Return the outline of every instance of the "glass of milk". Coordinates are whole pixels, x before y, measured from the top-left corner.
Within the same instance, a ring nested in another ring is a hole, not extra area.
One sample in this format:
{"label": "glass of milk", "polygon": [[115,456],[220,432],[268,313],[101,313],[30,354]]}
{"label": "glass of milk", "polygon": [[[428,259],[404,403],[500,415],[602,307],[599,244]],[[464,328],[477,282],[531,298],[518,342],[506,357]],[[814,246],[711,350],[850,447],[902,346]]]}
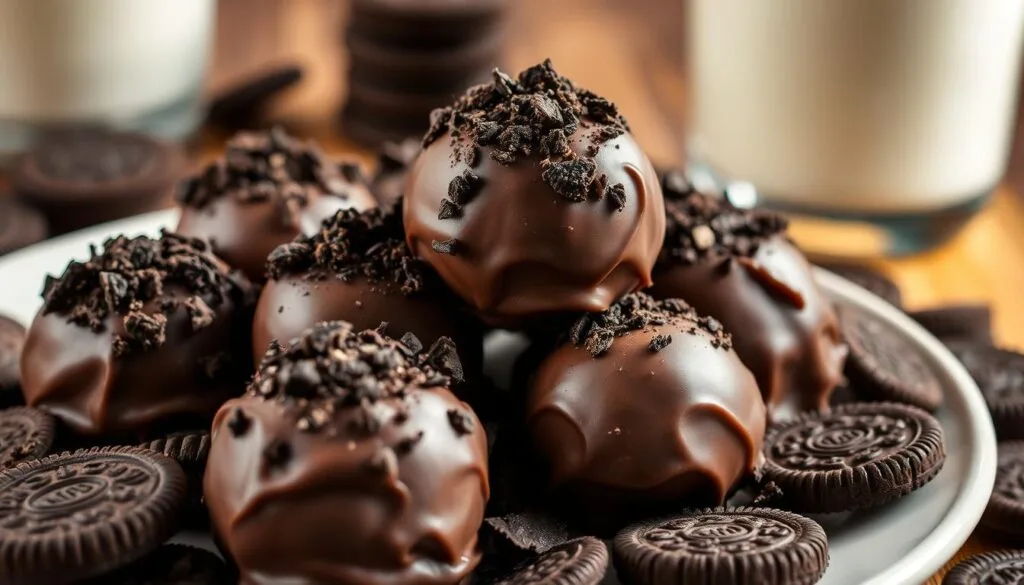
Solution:
{"label": "glass of milk", "polygon": [[[693,95],[689,141],[694,178],[724,185],[731,183],[745,201],[756,200],[807,220],[812,248],[835,254],[910,253],[933,246],[953,234],[982,204],[1004,176],[1014,129],[1024,20],[1024,0],[690,0],[687,34]],[[853,249],[828,250],[830,244]]]}
{"label": "glass of milk", "polygon": [[202,117],[200,95],[208,62],[215,11],[215,0],[0,0],[0,155],[24,149],[39,132],[67,126],[93,125],[143,131],[166,138],[181,138],[196,128]]}

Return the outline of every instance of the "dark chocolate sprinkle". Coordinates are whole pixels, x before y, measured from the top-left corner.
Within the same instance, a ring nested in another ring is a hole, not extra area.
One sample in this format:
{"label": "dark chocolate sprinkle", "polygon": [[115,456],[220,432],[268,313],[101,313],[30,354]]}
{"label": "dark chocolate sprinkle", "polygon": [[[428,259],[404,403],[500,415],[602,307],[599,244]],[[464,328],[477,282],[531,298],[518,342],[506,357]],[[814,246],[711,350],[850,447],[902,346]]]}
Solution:
{"label": "dark chocolate sprinkle", "polygon": [[[558,74],[549,60],[521,72],[517,79],[495,69],[491,83],[471,88],[450,107],[436,110],[431,115],[431,127],[424,138],[424,149],[448,133],[456,146],[453,161],[474,165],[478,148],[488,148],[492,159],[503,165],[513,164],[522,158],[536,154],[544,158],[543,180],[563,197],[572,202],[585,201],[595,179],[595,163],[593,159],[600,145],[628,132],[628,125],[611,102],[586,90],[575,87],[572,82]],[[594,142],[583,155],[570,150],[568,138],[582,127],[588,129],[588,138]],[[594,194],[599,198],[605,195],[603,188]]]}
{"label": "dark chocolate sprinkle", "polygon": [[[249,305],[254,299],[255,289],[238,271],[229,271],[210,253],[206,242],[164,231],[159,239],[115,237],[104,242],[102,253],[92,247],[89,261],[70,263],[60,278],[48,277],[43,294],[43,314],[53,313],[67,317],[68,321],[99,333],[106,330],[110,315],[123,316],[124,334],[114,337],[113,348],[116,357],[134,351],[148,351],[159,347],[165,342],[167,317],[179,308],[188,311],[193,329],[205,327],[213,320],[216,309],[226,304]],[[184,301],[178,296],[182,290],[189,296]]]}

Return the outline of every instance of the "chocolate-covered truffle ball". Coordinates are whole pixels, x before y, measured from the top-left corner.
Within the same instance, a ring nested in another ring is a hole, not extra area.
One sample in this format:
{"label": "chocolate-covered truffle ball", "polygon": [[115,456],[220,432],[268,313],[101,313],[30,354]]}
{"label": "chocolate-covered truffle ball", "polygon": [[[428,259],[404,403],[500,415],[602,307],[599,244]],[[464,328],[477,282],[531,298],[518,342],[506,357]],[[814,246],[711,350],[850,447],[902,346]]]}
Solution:
{"label": "chocolate-covered truffle ball", "polygon": [[414,258],[405,243],[400,212],[372,209],[365,212],[342,210],[324,224],[322,229],[313,236],[300,238],[275,250],[268,261],[269,278],[259,300],[253,327],[253,348],[255,359],[259,360],[273,339],[285,343],[320,321],[343,320],[353,324],[356,329],[374,329],[386,321],[385,333],[397,338],[411,332],[426,346],[444,335],[455,341],[469,378],[482,368],[483,327],[442,284],[423,261]]}
{"label": "chocolate-covered truffle ball", "polygon": [[551,483],[583,520],[607,530],[642,515],[656,513],[667,507],[721,505],[729,492],[759,465],[767,414],[754,378],[733,350],[730,336],[714,318],[701,317],[681,300],[655,301],[641,292],[624,298],[604,313],[585,315],[574,324],[564,343],[542,361],[528,390],[527,424],[538,452],[550,465]]}
{"label": "chocolate-covered truffle ball", "polygon": [[656,173],[612,103],[572,84],[546,62],[523,71],[516,79],[495,70],[493,82],[473,88],[450,108],[434,111],[432,127],[424,141],[424,148],[410,172],[404,206],[408,245],[417,255],[426,259],[447,283],[494,325],[513,327],[535,322],[554,312],[601,311],[623,295],[651,284],[651,271],[664,234],[663,200]]}
{"label": "chocolate-covered truffle ball", "polygon": [[397,205],[405,190],[405,185],[410,168],[421,150],[421,140],[408,139],[400,143],[388,142],[381,146],[378,156],[378,169],[371,182],[370,188],[381,208],[389,209]]}
{"label": "chocolate-covered truffle ball", "polygon": [[285,348],[277,345],[268,352],[246,395],[225,404],[214,421],[204,492],[215,531],[241,572],[243,583],[342,585],[455,585],[478,564],[477,537],[489,492],[485,431],[473,412],[448,391],[448,378],[422,362],[409,347],[372,331],[354,332],[346,322],[319,323]]}
{"label": "chocolate-covered truffle ball", "polygon": [[255,295],[251,284],[240,272],[232,271],[209,251],[206,242],[166,232],[158,239],[116,237],[105,242],[101,254],[95,250],[87,262],[72,262],[58,279],[48,278],[43,294],[45,302],[29,329],[21,360],[22,388],[27,404],[49,411],[78,432],[90,435],[145,435],[166,428],[207,426],[223,401],[242,392],[253,367],[248,353],[233,350],[247,345]]}
{"label": "chocolate-covered truffle ball", "polygon": [[785,219],[769,211],[737,209],[725,201],[696,192],[680,173],[666,174],[664,186],[668,223],[665,242],[655,273],[655,285],[649,293],[656,298],[683,298],[699,312],[716,317],[732,334],[736,352],[755,375],[772,418],[786,418],[800,411],[826,409],[832,392],[841,379],[847,352],[831,302],[820,292],[804,255],[787,239]]}
{"label": "chocolate-covered truffle ball", "polygon": [[357,163],[330,161],[315,145],[298,141],[276,129],[266,133],[240,133],[228,142],[224,157],[212,163],[196,176],[182,183],[178,196],[181,207],[181,216],[177,229],[180,234],[209,239],[215,253],[233,267],[241,270],[253,281],[260,282],[264,279],[266,258],[274,248],[300,235],[316,233],[323,221],[342,208],[367,209],[376,206]]}

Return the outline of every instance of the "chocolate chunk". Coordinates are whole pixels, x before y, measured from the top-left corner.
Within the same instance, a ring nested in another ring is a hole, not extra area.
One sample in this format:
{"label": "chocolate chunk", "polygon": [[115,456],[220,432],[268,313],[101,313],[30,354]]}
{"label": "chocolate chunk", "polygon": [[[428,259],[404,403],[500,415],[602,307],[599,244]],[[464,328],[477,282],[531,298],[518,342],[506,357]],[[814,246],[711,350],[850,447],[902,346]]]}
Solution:
{"label": "chocolate chunk", "polygon": [[935,373],[919,350],[899,331],[885,321],[859,308],[849,305],[842,305],[838,311],[842,330],[849,348],[849,356],[846,364],[845,373],[854,391],[864,399],[902,402],[933,411],[943,404],[942,386]]}
{"label": "chocolate chunk", "polygon": [[232,131],[247,129],[258,125],[265,109],[276,95],[300,82],[303,74],[302,68],[296,65],[289,65],[261,73],[226,90],[214,97],[210,103],[207,120],[211,124]]}
{"label": "chocolate chunk", "polygon": [[461,206],[448,200],[443,200],[438,215],[438,220],[457,219],[461,217],[463,212]]}
{"label": "chocolate chunk", "polygon": [[433,240],[431,243],[431,248],[438,253],[453,256],[457,255],[458,240],[454,239],[448,239],[446,240]]}
{"label": "chocolate chunk", "polygon": [[978,385],[987,404],[999,440],[1017,440],[1024,439],[1024,355],[1014,351],[993,347],[987,344],[971,342],[956,342],[949,345],[951,352],[959,359]]}
{"label": "chocolate chunk", "polygon": [[80,583],[77,585],[234,585],[237,581],[233,573],[220,557],[206,550],[179,544],[165,544],[152,553],[128,566],[109,574]]}
{"label": "chocolate chunk", "polygon": [[825,414],[807,413],[793,420],[771,426],[765,436],[764,449],[766,460],[762,470],[763,479],[777,484],[782,493],[780,506],[800,512],[836,512],[874,507],[902,497],[930,482],[942,468],[946,456],[942,429],[935,418],[916,407],[895,403],[861,403],[840,406]]}
{"label": "chocolate chunk", "polygon": [[478,175],[466,169],[462,174],[458,175],[452,179],[449,185],[448,194],[451,200],[455,205],[462,206],[471,202],[482,186],[482,180]]}
{"label": "chocolate chunk", "polygon": [[995,485],[987,507],[980,523],[998,536],[1013,541],[1019,541],[1024,535],[1024,441],[1007,441],[999,444]]}
{"label": "chocolate chunk", "polygon": [[1024,575],[1024,551],[1018,550],[1004,550],[972,556],[958,563],[945,576],[942,585],[1007,585],[1019,583]]}
{"label": "chocolate chunk", "polygon": [[0,410],[0,469],[12,467],[23,461],[40,458],[48,453],[54,441],[55,433],[55,422],[52,416],[42,411],[27,407],[15,407]]}
{"label": "chocolate chunk", "polygon": [[862,265],[848,264],[826,263],[822,267],[842,277],[867,290],[898,308],[902,308],[902,294],[895,282],[879,270]]}
{"label": "chocolate chunk", "polygon": [[11,197],[0,193],[0,256],[5,254],[45,240],[49,234],[49,227],[45,216],[37,210],[21,203]]}
{"label": "chocolate chunk", "polygon": [[185,493],[185,477],[179,466],[171,459],[148,450],[128,447],[112,447],[65,453],[27,462],[0,473],[0,556],[6,560],[0,567],[0,581],[14,584],[75,582],[105,573],[138,560],[154,550],[175,533]]}
{"label": "chocolate chunk", "polygon": [[54,134],[39,144],[37,148],[20,159],[13,170],[11,178],[12,190],[21,198],[44,213],[54,233],[60,233],[161,208],[166,202],[184,164],[183,157],[176,147],[139,134],[85,130]]}
{"label": "chocolate chunk", "polygon": [[978,304],[962,304],[909,312],[908,315],[939,339],[945,341],[971,341],[988,344],[992,344],[991,310],[988,305]]}
{"label": "chocolate chunk", "polygon": [[186,503],[183,517],[185,525],[189,527],[204,528],[208,527],[208,517],[203,501],[203,479],[210,448],[210,436],[208,431],[194,430],[173,433],[144,443],[138,446],[168,456],[180,464],[187,478]]}
{"label": "chocolate chunk", "polygon": [[16,406],[25,402],[20,390],[20,359],[26,336],[26,332],[23,326],[6,316],[0,315],[0,407]]}
{"label": "chocolate chunk", "polygon": [[510,574],[498,581],[496,585],[530,585],[535,584],[564,585],[597,585],[603,580],[608,564],[608,554],[606,546],[602,541],[592,537],[581,537],[552,547],[536,557],[525,561]]}
{"label": "chocolate chunk", "polygon": [[579,159],[568,160],[550,163],[542,172],[541,178],[557,193],[570,202],[580,202],[586,200],[589,187],[596,178],[596,164],[591,160]]}
{"label": "chocolate chunk", "polygon": [[829,561],[828,542],[824,529],[814,521],[792,513],[772,509],[739,507],[693,510],[677,517],[649,521],[624,529],[613,540],[613,556],[616,569],[622,581],[642,585],[660,585],[666,583],[684,583],[688,585],[716,585],[723,582],[732,585],[769,585],[808,584],[817,582],[824,573]]}

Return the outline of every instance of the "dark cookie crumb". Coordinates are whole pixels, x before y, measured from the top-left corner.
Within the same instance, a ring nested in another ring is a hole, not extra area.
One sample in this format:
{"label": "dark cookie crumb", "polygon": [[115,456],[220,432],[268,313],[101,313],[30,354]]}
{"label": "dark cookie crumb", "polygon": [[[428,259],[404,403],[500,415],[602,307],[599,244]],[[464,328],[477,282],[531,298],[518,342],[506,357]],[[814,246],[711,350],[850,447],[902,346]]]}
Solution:
{"label": "dark cookie crumb", "polygon": [[473,430],[474,426],[473,419],[464,411],[457,409],[450,409],[447,414],[449,422],[457,434],[462,435],[469,435]]}
{"label": "dark cookie crumb", "polygon": [[292,447],[287,441],[276,439],[271,441],[263,451],[263,458],[267,469],[273,469],[285,466],[290,460],[292,456]]}
{"label": "dark cookie crumb", "polygon": [[[344,411],[353,415],[344,417],[347,431],[362,436],[373,436],[386,424],[403,424],[402,403],[418,391],[449,387],[452,379],[432,366],[429,360],[454,352],[454,343],[444,337],[422,354],[416,354],[401,343],[374,330],[354,332],[350,324],[338,321],[318,324],[286,347],[278,343],[271,346],[248,389],[249,396],[277,402],[298,409],[298,428],[305,432],[319,432],[329,429],[337,414]],[[385,399],[396,404],[396,416],[381,417],[373,405]],[[415,434],[402,440],[395,448],[400,456],[412,449],[419,440]]]}
{"label": "dark cookie crumb", "polygon": [[[247,305],[254,301],[255,288],[237,271],[229,271],[210,253],[207,242],[164,231],[159,239],[120,236],[104,241],[102,253],[92,246],[89,261],[71,262],[59,278],[48,277],[43,292],[43,314],[53,313],[67,317],[68,321],[98,333],[106,330],[108,317],[115,314],[124,318],[124,333],[115,337],[113,347],[115,357],[134,351],[147,351],[160,347],[165,341],[167,318],[179,308],[188,312],[194,330],[212,323],[216,309],[226,304]],[[184,300],[175,295],[181,291],[188,295]]]}
{"label": "dark cookie crumb", "polygon": [[458,240],[454,239],[450,239],[446,240],[433,240],[431,243],[431,248],[436,252],[442,254],[454,256],[457,255]]}
{"label": "dark cookie crumb", "polygon": [[666,231],[664,245],[658,259],[659,265],[692,264],[702,259],[731,256],[751,258],[763,242],[787,229],[787,221],[780,215],[764,210],[751,210],[736,208],[725,200],[696,191],[680,171],[670,171],[661,178],[666,210]]}
{"label": "dark cookie crumb", "polygon": [[[435,110],[431,116],[431,126],[423,140],[423,148],[427,147],[447,134],[455,147],[452,160],[475,166],[480,148],[488,148],[491,158],[500,164],[509,165],[533,154],[542,157],[542,180],[569,202],[583,202],[591,196],[598,198],[611,197],[610,209],[620,209],[624,204],[625,192],[592,189],[596,179],[596,164],[593,159],[600,145],[629,131],[628,125],[611,102],[575,85],[555,71],[549,59],[540,64],[529,68],[514,78],[496,69],[491,83],[473,87],[451,107]],[[590,145],[582,155],[570,149],[569,138],[579,130],[585,131]],[[449,192],[463,189],[462,182],[456,177]],[[455,197],[451,197],[453,203],[464,205]]]}
{"label": "dark cookie crumb", "polygon": [[345,162],[338,164],[326,157],[315,144],[300,141],[288,135],[278,127],[266,132],[246,132],[237,134],[227,143],[224,157],[212,163],[196,176],[183,182],[179,187],[178,200],[182,205],[199,209],[222,197],[231,196],[244,204],[271,201],[279,206],[286,224],[291,227],[297,226],[298,212],[308,204],[311,197],[324,194],[348,199],[351,187],[367,183],[361,168],[353,163]]}
{"label": "dark cookie crumb", "polygon": [[347,282],[361,277],[376,282],[387,282],[399,286],[402,292],[408,295],[421,292],[427,288],[428,271],[422,261],[414,257],[406,244],[399,201],[392,210],[373,209],[361,212],[350,209],[341,210],[324,222],[320,231],[311,237],[300,237],[275,249],[268,258],[268,273],[271,279],[278,280],[288,275],[306,274],[313,278],[323,278],[326,272]]}
{"label": "dark cookie crumb", "polygon": [[[568,341],[578,347],[584,347],[595,359],[610,349],[615,338],[632,332],[665,325],[674,320],[682,320],[690,325],[682,330],[694,334],[701,329],[712,336],[712,342],[715,347],[729,350],[732,346],[731,337],[715,318],[699,316],[694,309],[682,300],[672,299],[657,301],[644,293],[634,293],[625,297],[601,313],[588,313],[579,318],[570,328]],[[662,335],[654,335],[648,346],[653,351],[659,351],[669,344],[671,337]]]}
{"label": "dark cookie crumb", "polygon": [[240,408],[235,407],[227,424],[229,430],[234,438],[240,437],[246,434],[252,423],[251,418]]}

